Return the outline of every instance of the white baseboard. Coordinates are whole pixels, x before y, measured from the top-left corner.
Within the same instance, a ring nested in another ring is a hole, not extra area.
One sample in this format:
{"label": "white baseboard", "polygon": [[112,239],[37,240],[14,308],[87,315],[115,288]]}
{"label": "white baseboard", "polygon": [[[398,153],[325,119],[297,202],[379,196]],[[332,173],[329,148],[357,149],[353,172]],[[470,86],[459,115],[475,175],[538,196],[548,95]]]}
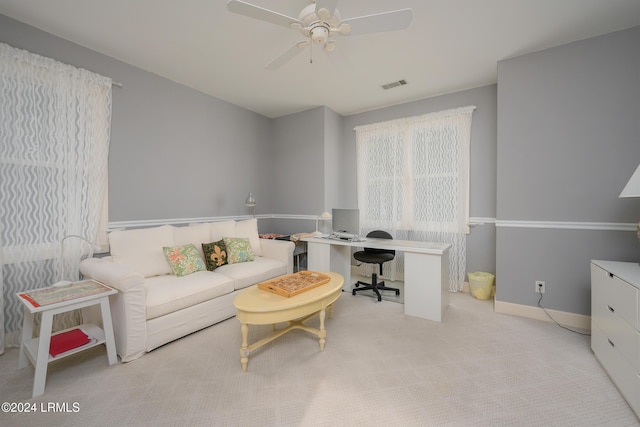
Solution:
{"label": "white baseboard", "polygon": [[[471,290],[469,282],[464,282],[463,287],[460,291],[460,292],[471,293]],[[492,287],[491,293],[491,297],[495,297],[496,290],[496,286],[495,283]]]}
{"label": "white baseboard", "polygon": [[[512,315],[550,322],[553,322],[541,308],[537,307],[506,302],[496,300],[494,303],[494,311],[497,313]],[[547,313],[560,324],[569,328],[576,329],[583,331],[590,331],[591,325],[591,317],[584,315],[548,309],[546,309]]]}

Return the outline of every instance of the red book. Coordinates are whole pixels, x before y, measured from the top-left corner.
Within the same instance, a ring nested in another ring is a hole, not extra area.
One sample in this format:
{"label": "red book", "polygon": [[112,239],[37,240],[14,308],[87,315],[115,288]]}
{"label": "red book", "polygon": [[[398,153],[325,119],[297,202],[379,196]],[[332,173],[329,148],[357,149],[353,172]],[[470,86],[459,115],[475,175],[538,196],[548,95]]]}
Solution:
{"label": "red book", "polygon": [[90,342],[89,336],[79,329],[74,329],[55,335],[51,336],[49,353],[54,357],[69,350],[85,345]]}

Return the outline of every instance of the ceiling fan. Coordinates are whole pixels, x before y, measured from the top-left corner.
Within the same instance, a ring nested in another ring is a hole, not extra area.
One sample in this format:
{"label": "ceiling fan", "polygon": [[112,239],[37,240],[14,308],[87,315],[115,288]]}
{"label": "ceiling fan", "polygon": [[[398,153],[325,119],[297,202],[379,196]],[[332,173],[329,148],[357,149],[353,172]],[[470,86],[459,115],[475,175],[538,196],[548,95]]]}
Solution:
{"label": "ceiling fan", "polygon": [[404,29],[408,27],[412,19],[412,9],[408,8],[345,19],[341,19],[340,15],[336,7],[338,0],[314,0],[301,11],[298,18],[295,18],[239,0],[229,0],[226,5],[229,11],[260,20],[293,29],[301,33],[305,38],[266,65],[265,69],[276,69],[293,58],[308,46],[314,43],[322,47],[328,52],[332,52],[336,46],[336,41],[329,38],[336,33],[343,36],[355,35]]}

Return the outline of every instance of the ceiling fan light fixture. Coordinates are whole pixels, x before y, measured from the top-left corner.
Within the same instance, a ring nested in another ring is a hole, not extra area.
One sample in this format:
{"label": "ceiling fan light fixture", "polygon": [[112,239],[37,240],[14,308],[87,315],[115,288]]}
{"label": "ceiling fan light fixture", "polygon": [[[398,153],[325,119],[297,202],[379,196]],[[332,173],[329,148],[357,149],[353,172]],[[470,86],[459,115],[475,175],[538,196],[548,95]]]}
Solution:
{"label": "ceiling fan light fixture", "polygon": [[329,36],[329,32],[328,28],[323,25],[319,25],[312,28],[310,34],[311,39],[316,43],[320,45],[326,44]]}

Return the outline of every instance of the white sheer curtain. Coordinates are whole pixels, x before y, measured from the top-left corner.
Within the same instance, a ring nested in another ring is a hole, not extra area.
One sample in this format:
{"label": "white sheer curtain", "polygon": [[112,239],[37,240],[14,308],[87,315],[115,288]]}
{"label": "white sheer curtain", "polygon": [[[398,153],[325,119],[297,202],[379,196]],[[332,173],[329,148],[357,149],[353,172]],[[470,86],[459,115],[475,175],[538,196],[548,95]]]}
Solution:
{"label": "white sheer curtain", "polygon": [[[474,105],[419,116],[356,127],[357,151],[357,175],[358,205],[360,212],[360,234],[365,235],[371,230],[382,229],[391,233],[395,239],[438,242],[450,244],[450,291],[462,290],[466,273],[466,236],[469,219],[469,159],[471,122]],[[403,256],[397,252],[394,262],[385,264],[384,276],[392,280],[403,279]],[[364,265],[359,273],[368,274]]]}
{"label": "white sheer curtain", "polygon": [[[80,257],[92,251],[92,245],[79,238],[62,239],[68,235],[77,235],[99,244],[105,242],[107,219],[105,213],[108,156],[111,120],[111,79],[0,43],[0,355],[6,345],[19,346],[22,315],[22,308],[15,294],[26,289],[44,287],[62,279],[77,280]],[[77,321],[77,314],[55,319],[59,329]]]}

